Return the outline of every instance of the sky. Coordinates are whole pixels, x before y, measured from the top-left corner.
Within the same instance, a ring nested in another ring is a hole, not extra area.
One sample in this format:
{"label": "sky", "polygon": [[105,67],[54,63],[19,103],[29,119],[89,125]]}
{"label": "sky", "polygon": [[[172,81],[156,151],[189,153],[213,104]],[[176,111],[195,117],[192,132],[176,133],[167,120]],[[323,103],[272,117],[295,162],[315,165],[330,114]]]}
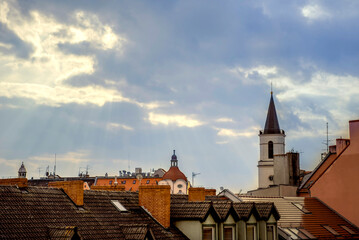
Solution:
{"label": "sky", "polygon": [[0,178],[15,177],[22,161],[26,166],[28,178],[44,177],[46,166],[52,171],[56,154],[56,173],[63,177],[76,176],[88,166],[90,176],[117,175],[120,170],[134,171],[137,166],[147,172],[151,169],[169,168],[172,151],[176,150],[180,168],[191,181],[192,172],[201,173],[195,177],[195,185],[219,189],[224,186],[236,193],[257,188],[257,165],[259,158],[259,131],[264,127],[272,86],[280,127],[286,131],[286,150],[301,152],[301,169],[312,170],[320,161],[320,154],[326,150],[326,123],[328,122],[330,144],[334,144],[337,137],[348,138],[348,120],[359,119],[359,2],[354,0],[298,1],[277,0],[239,1],[234,0],[214,1],[164,0],[144,1],[0,1]]}

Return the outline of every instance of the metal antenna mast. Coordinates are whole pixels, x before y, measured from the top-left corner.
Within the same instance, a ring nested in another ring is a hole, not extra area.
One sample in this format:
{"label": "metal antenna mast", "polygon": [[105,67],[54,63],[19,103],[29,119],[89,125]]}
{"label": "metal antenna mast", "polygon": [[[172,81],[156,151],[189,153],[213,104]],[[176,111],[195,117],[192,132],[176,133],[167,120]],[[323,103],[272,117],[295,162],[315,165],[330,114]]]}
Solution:
{"label": "metal antenna mast", "polygon": [[192,185],[194,188],[194,178],[201,173],[198,173],[192,172]]}
{"label": "metal antenna mast", "polygon": [[327,154],[329,151],[329,146],[328,131],[328,121],[326,124],[326,140],[327,150]]}

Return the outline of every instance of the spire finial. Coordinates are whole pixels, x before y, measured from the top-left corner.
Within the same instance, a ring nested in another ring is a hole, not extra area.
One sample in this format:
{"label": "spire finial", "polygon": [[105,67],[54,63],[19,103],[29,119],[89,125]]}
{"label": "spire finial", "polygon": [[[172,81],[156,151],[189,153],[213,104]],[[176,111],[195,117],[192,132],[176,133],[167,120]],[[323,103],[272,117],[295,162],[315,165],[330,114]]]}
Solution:
{"label": "spire finial", "polygon": [[175,150],[173,150],[173,154],[175,155]]}
{"label": "spire finial", "polygon": [[272,87],[272,80],[271,83],[271,96],[273,94]]}

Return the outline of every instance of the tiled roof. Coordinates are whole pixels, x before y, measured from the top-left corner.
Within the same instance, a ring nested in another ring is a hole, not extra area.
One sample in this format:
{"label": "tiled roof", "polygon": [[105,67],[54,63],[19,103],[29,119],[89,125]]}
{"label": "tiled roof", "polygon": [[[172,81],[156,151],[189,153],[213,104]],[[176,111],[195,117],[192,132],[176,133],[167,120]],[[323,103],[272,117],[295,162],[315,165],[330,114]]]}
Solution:
{"label": "tiled roof", "polygon": [[178,203],[171,203],[171,207],[170,211],[171,219],[192,219],[203,220],[207,217],[209,212],[212,207],[213,210],[212,204],[209,202],[180,202]]}
{"label": "tiled roof", "polygon": [[[138,204],[138,194],[130,192],[90,191],[84,191],[84,205],[80,208],[76,207],[66,194],[60,189],[35,187],[19,188],[8,186],[0,186],[0,239],[49,239],[52,233],[53,236],[70,234],[73,227],[77,227],[79,235],[84,239],[125,239],[125,236],[133,236],[135,240],[142,230],[144,225],[151,231],[156,239],[187,239],[179,230],[174,227],[166,229],[159,224],[145,211]],[[117,200],[129,211],[121,212],[111,203],[111,200]],[[132,227],[125,227],[120,224],[133,224]]]}
{"label": "tiled roof", "polygon": [[250,202],[240,202],[236,203],[233,203],[233,206],[236,212],[241,219],[248,219],[252,213],[254,208],[254,203]]}
{"label": "tiled roof", "polygon": [[213,206],[216,210],[220,217],[220,218],[224,220],[228,215],[232,206],[232,202],[230,201],[214,201],[213,204]]}
{"label": "tiled roof", "polygon": [[[261,197],[241,196],[241,200],[259,203],[264,202],[273,202],[280,215],[280,218],[277,225],[283,229],[291,229],[295,231],[299,229],[304,229],[319,239],[337,239],[334,235],[322,226],[324,225],[328,225],[340,234],[339,238],[346,239],[359,239],[359,229],[347,221],[338,214],[333,211],[326,205],[316,198],[310,197],[273,197],[271,198]],[[341,225],[345,226],[357,234],[352,235],[344,229]]]}
{"label": "tiled roof", "polygon": [[145,239],[145,238],[148,233],[152,234],[151,233],[148,228],[148,225],[146,224],[120,224],[120,228],[122,231],[126,240],[141,240]]}
{"label": "tiled roof", "polygon": [[[145,177],[140,180],[134,177],[129,177],[127,178],[117,178],[118,185],[125,186],[125,190],[135,192],[139,190],[139,186],[142,185],[157,185],[160,180],[161,182],[162,178],[154,177]],[[96,186],[114,186],[115,180],[115,178],[107,178],[97,177],[96,182]]]}
{"label": "tiled roof", "polygon": [[274,203],[270,202],[260,202],[262,203],[257,202],[256,204],[255,202],[255,206],[258,212],[261,219],[267,219],[269,218],[271,214],[274,214],[279,220],[279,215],[277,215],[277,211],[273,210],[275,209],[275,207]]}
{"label": "tiled roof", "polygon": [[169,170],[163,175],[163,179],[169,179],[173,181],[175,181],[179,179],[183,179],[183,180],[187,181],[187,179],[186,177],[180,170],[177,166],[171,166]]}
{"label": "tiled roof", "polygon": [[184,194],[171,194],[171,203],[187,202],[188,202],[188,195]]}

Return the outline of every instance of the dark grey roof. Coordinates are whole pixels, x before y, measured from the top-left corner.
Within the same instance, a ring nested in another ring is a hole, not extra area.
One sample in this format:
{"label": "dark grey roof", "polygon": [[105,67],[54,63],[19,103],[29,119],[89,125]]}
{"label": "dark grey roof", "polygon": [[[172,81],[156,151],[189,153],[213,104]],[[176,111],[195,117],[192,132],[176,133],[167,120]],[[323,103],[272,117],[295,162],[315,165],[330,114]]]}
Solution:
{"label": "dark grey roof", "polygon": [[[166,229],[151,217],[142,207],[138,206],[138,193],[127,192],[97,191],[84,191],[84,203],[83,208],[76,207],[67,195],[60,189],[53,188],[33,187],[19,188],[11,186],[0,186],[0,239],[51,239],[51,237],[68,237],[78,231],[78,235],[83,239],[136,239],[146,232],[150,231],[156,240],[165,239],[188,239],[176,228],[172,226]],[[117,200],[129,211],[125,212],[119,212],[111,202],[111,200]]]}
{"label": "dark grey roof", "polygon": [[264,134],[279,134],[281,133],[277,116],[276,111],[276,110],[273,98],[273,94],[271,92],[271,96],[268,110],[267,114],[267,118],[265,124],[264,130]]}

